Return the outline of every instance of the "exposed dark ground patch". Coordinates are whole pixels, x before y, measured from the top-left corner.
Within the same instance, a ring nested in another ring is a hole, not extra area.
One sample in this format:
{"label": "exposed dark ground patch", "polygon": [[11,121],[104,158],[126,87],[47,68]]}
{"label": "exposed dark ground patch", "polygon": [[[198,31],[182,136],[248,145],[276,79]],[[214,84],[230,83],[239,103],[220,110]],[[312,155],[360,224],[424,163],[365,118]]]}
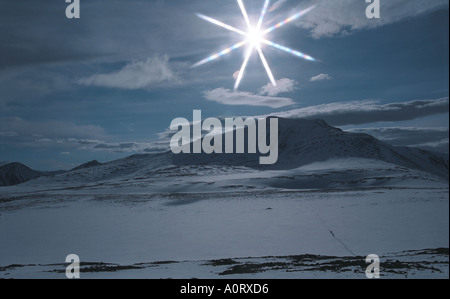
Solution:
{"label": "exposed dark ground patch", "polygon": [[221,259],[217,260],[213,260],[209,261],[203,265],[208,265],[216,267],[219,266],[226,266],[238,264],[239,262],[236,261],[232,259]]}
{"label": "exposed dark ground patch", "polygon": [[[124,265],[124,266],[116,264],[102,263],[98,263],[92,262],[94,263],[80,263],[80,273],[97,273],[114,272],[126,270],[135,270],[144,268],[143,266],[133,265]],[[54,264],[57,268],[52,270],[48,270],[47,272],[62,273],[63,275],[66,271],[67,264]]]}
{"label": "exposed dark ground patch", "polygon": [[[266,257],[266,259],[275,260],[271,262],[255,262],[237,263],[231,266],[218,275],[229,275],[259,273],[269,271],[306,272],[330,272],[334,273],[351,272],[360,274],[364,274],[368,264],[365,263],[365,257],[360,256],[350,257],[339,257],[308,255],[297,255],[299,256],[276,257]],[[415,273],[425,271],[429,271],[432,273],[443,273],[442,267],[447,268],[447,274],[448,276],[449,254],[449,248],[438,248],[418,251],[407,251],[387,257],[381,259],[381,276],[389,276],[389,274],[398,274],[408,276],[409,273]],[[420,259],[420,256],[426,256],[432,259],[443,258],[439,260]]]}
{"label": "exposed dark ground patch", "polygon": [[[80,263],[80,272],[86,278],[108,277],[108,273],[117,273],[119,277],[127,278],[130,273],[135,277],[145,278],[154,277],[150,274],[161,273],[170,268],[172,272],[189,275],[190,270],[194,265],[207,277],[227,278],[244,277],[258,278],[263,273],[273,278],[290,274],[292,278],[301,277],[326,277],[365,278],[365,269],[369,265],[365,263],[365,257],[359,256],[343,257],[325,256],[305,254],[307,255],[238,258],[203,261],[162,261],[125,265],[97,262],[88,262]],[[382,278],[419,278],[428,277],[449,279],[449,248],[437,248],[435,249],[415,250],[405,251],[384,256],[380,256],[381,263],[380,268]],[[34,264],[24,265],[13,264],[8,266],[0,267],[0,278],[15,278],[17,273],[23,271],[30,274],[33,278],[47,277],[46,273],[61,274],[58,278],[64,278],[67,264],[56,264],[38,265]]]}

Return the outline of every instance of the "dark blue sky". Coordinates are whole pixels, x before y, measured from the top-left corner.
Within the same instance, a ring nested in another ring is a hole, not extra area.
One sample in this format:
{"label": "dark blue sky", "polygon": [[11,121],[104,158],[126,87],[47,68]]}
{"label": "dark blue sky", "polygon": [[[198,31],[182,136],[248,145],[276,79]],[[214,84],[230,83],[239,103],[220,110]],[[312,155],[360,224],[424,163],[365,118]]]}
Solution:
{"label": "dark blue sky", "polygon": [[[280,88],[273,89],[258,56],[253,54],[239,90],[234,92],[234,74],[242,64],[244,47],[217,60],[192,69],[194,63],[239,41],[240,36],[198,18],[195,13],[202,13],[239,28],[246,28],[236,0],[147,1],[143,0],[111,1],[81,0],[81,19],[66,19],[64,1],[0,1],[0,161],[19,161],[37,169],[67,169],[93,159],[103,162],[135,153],[153,151],[169,143],[167,139],[160,138],[175,117],[192,118],[193,109],[202,109],[204,117],[276,114],[287,117],[323,118],[331,124],[350,130],[367,132],[392,144],[418,146],[429,149],[448,152],[449,13],[447,0],[381,0],[381,19],[367,19],[365,15],[366,4],[361,0],[271,1],[280,5],[267,15],[263,27],[267,27],[313,4],[317,7],[304,17],[273,32],[268,37],[273,41],[316,57],[317,62],[309,62],[267,46],[263,50]],[[252,21],[258,16],[264,0],[245,0]]]}

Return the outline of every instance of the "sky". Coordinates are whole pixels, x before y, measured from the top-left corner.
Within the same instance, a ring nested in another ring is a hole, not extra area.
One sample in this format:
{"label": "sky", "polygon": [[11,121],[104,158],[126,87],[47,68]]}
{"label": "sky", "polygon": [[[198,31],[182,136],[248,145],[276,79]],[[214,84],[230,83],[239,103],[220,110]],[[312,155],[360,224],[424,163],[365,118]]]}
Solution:
{"label": "sky", "polygon": [[[313,5],[314,9],[300,18],[268,34],[269,40],[315,57],[315,61],[308,61],[266,45],[262,48],[278,86],[272,86],[258,55],[252,55],[238,90],[234,91],[235,75],[241,67],[245,54],[245,46],[218,59],[194,68],[195,63],[242,40],[242,36],[201,19],[196,14],[203,14],[245,31],[247,27],[236,0],[80,0],[80,19],[67,19],[65,12],[68,4],[63,1],[0,0],[0,161],[21,162],[37,170],[69,169],[91,160],[105,162],[138,153],[148,153],[167,148],[169,141],[165,132],[174,118],[182,117],[192,120],[193,109],[201,109],[203,117],[276,115],[281,117],[323,119],[330,124],[351,132],[365,132],[394,145],[419,147],[448,154],[449,142],[449,0],[381,0],[381,18],[368,20],[365,12],[368,4],[361,0],[272,0],[262,26],[267,28]],[[244,0],[251,22],[257,21],[265,0]]]}

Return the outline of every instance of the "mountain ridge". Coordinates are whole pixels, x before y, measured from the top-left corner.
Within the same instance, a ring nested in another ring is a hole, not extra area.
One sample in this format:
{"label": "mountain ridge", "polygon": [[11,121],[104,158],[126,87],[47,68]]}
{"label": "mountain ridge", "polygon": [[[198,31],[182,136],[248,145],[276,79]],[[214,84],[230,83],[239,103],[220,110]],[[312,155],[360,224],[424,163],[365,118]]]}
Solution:
{"label": "mountain ridge", "polygon": [[287,119],[279,118],[279,160],[274,166],[259,166],[259,155],[253,154],[182,154],[176,155],[169,151],[156,154],[138,154],[105,163],[100,163],[96,160],[85,163],[68,171],[54,172],[42,172],[34,170],[20,163],[11,163],[0,166],[0,186],[7,186],[20,184],[43,176],[64,175],[66,180],[70,180],[76,177],[88,181],[99,181],[115,177],[125,177],[133,173],[143,172],[147,176],[155,175],[154,169],[173,166],[177,167],[222,166],[220,167],[236,166],[248,167],[261,170],[284,170],[298,168],[313,163],[327,161],[331,159],[360,158],[377,160],[416,170],[427,172],[448,180],[449,160],[444,157],[425,150],[406,147],[396,147],[383,142],[368,134],[347,132],[329,125],[324,120]]}
{"label": "mountain ridge", "polygon": [[[350,133],[329,125],[323,120],[289,119],[279,118],[279,158],[276,164],[268,166],[259,165],[259,154],[235,154],[231,157],[226,154],[182,154],[174,156],[173,161],[175,165],[242,165],[259,169],[291,169],[300,167],[311,163],[324,161],[334,158],[344,158],[349,157],[375,159],[414,169],[432,173],[448,180],[449,160],[424,150],[405,147],[396,147],[383,142],[368,134],[362,133]],[[249,140],[245,139],[245,144]]]}

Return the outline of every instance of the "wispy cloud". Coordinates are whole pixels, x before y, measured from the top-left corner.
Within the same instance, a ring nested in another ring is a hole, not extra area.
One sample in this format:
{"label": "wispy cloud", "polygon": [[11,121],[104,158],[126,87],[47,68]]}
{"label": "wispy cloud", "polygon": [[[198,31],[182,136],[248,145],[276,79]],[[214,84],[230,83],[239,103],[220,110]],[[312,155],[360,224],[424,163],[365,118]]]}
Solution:
{"label": "wispy cloud", "polygon": [[449,97],[433,100],[418,100],[414,101],[384,104],[379,104],[379,102],[370,100],[364,101],[358,101],[334,103],[319,105],[271,114],[272,115],[287,118],[296,118],[323,119],[332,125],[336,126],[364,124],[378,122],[412,120],[421,117],[449,112]]}
{"label": "wispy cloud", "polygon": [[272,12],[278,9],[286,2],[288,1],[286,0],[280,0],[276,1],[274,4],[273,3],[269,9],[269,12]]}
{"label": "wispy cloud", "polygon": [[330,75],[322,73],[323,74],[316,75],[318,76],[314,76],[308,81],[313,82],[328,80],[332,80],[333,79]]}
{"label": "wispy cloud", "polygon": [[0,128],[4,129],[2,136],[15,137],[20,139],[24,138],[28,140],[38,140],[68,137],[83,138],[102,138],[106,136],[105,130],[101,127],[93,125],[78,125],[74,123],[66,121],[31,121],[18,117],[0,117]]}
{"label": "wispy cloud", "polygon": [[445,138],[437,141],[432,141],[424,143],[418,144],[413,144],[409,146],[414,147],[425,149],[443,153],[449,153],[449,138]]}
{"label": "wispy cloud", "polygon": [[309,30],[314,38],[317,38],[349,34],[355,31],[374,28],[401,21],[405,19],[413,17],[440,9],[449,6],[448,0],[435,0],[431,1],[413,0],[381,1],[381,19],[368,19],[365,14],[365,10],[368,5],[365,1],[357,0],[342,0],[338,1],[330,0],[310,0],[309,3],[302,3],[302,8],[312,4],[316,5],[315,9],[303,18],[298,21],[297,25]]}
{"label": "wispy cloud", "polygon": [[106,74],[96,74],[87,78],[80,79],[78,83],[85,85],[133,90],[150,88],[165,83],[174,83],[179,80],[170,66],[168,56],[159,56],[157,55],[144,61],[137,61],[129,63],[120,70],[118,71]]}
{"label": "wispy cloud", "polygon": [[18,133],[14,132],[0,132],[0,137],[14,137],[18,135]]}
{"label": "wispy cloud", "polygon": [[375,127],[371,128],[356,128],[345,130],[351,132],[366,133],[395,146],[409,146],[430,149],[432,149],[436,151],[448,153],[449,151],[449,128],[441,127]]}
{"label": "wispy cloud", "polygon": [[271,97],[277,96],[278,95],[282,93],[287,93],[292,91],[296,89],[296,84],[298,83],[294,80],[286,78],[281,79],[276,81],[276,86],[272,85],[272,83],[269,83],[261,88],[260,90],[260,94],[263,95],[267,95]]}
{"label": "wispy cloud", "polygon": [[249,92],[237,91],[233,91],[228,89],[222,88],[218,88],[213,90],[204,92],[205,99],[226,105],[243,106],[261,106],[273,108],[279,108],[289,106],[294,104],[293,100],[289,98],[268,96],[261,95],[255,94]]}
{"label": "wispy cloud", "polygon": [[84,150],[103,151],[117,153],[140,153],[161,152],[169,150],[169,141],[160,139],[160,140],[152,142],[108,142],[100,140],[87,140],[70,138],[65,141],[71,143],[73,147],[80,150]]}

